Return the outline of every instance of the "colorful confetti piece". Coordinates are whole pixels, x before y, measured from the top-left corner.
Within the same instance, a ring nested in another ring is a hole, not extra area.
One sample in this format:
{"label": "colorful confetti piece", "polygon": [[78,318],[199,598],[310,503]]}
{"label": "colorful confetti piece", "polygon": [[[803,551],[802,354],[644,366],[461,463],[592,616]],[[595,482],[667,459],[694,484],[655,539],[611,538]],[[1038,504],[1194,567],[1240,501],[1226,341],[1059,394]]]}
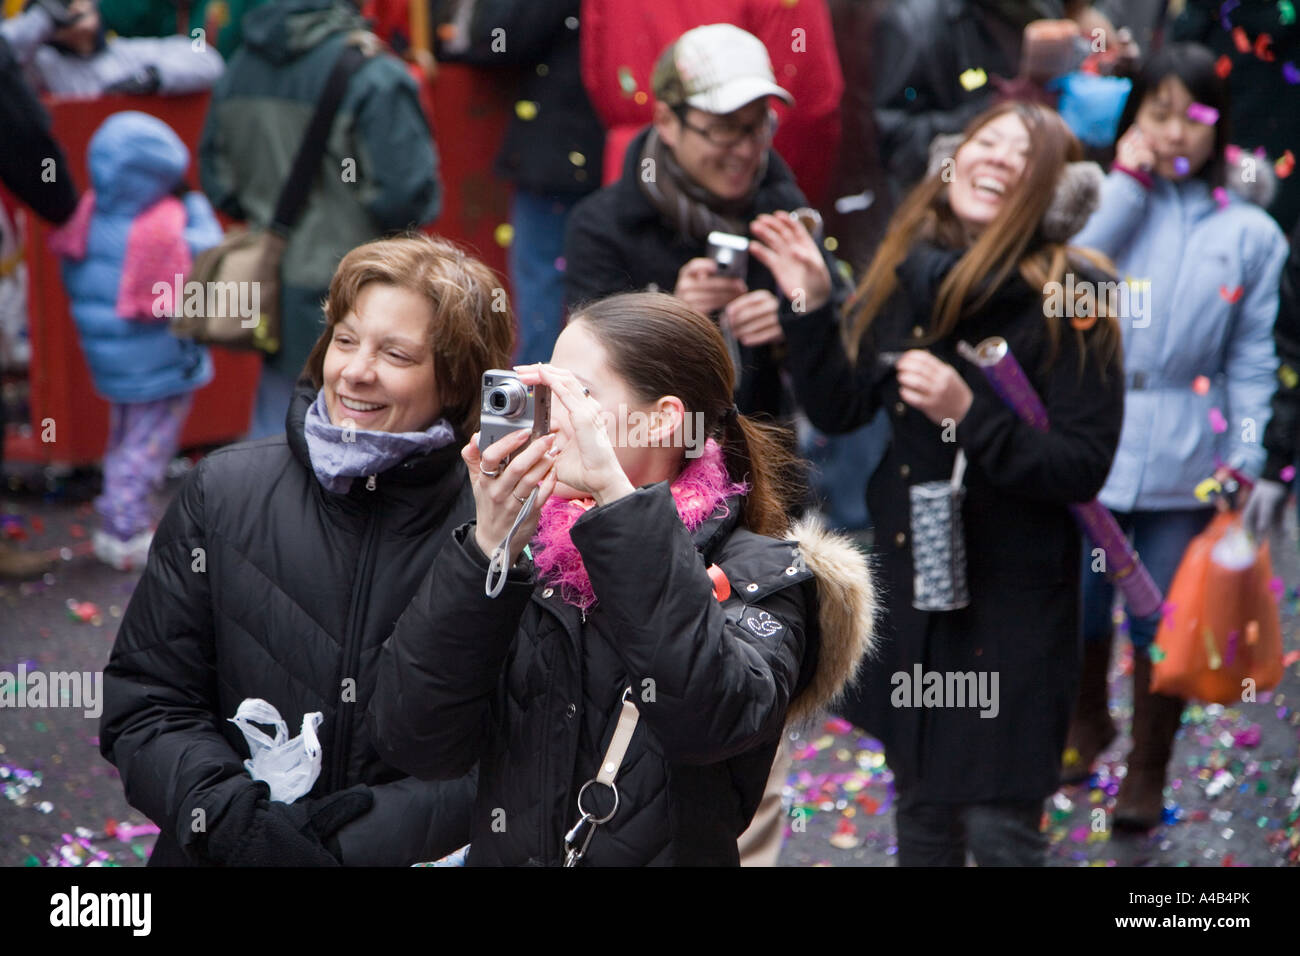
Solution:
{"label": "colorful confetti piece", "polygon": [[1300,71],[1293,62],[1288,61],[1283,63],[1282,70],[1282,74],[1287,83],[1293,85],[1300,84]]}
{"label": "colorful confetti piece", "polygon": [[1194,121],[1208,126],[1212,126],[1218,122],[1219,116],[1219,112],[1214,108],[1198,102],[1194,102],[1187,107],[1186,114],[1188,118]]}
{"label": "colorful confetti piece", "polygon": [[1230,57],[1225,54],[1220,56],[1216,62],[1215,67],[1215,71],[1220,78],[1226,78],[1230,73],[1232,69],[1232,63]]}
{"label": "colorful confetti piece", "polygon": [[630,97],[637,91],[638,85],[636,80],[628,66],[620,66],[617,72],[618,81],[622,92],[625,97]]}
{"label": "colorful confetti piece", "polygon": [[1237,286],[1230,289],[1226,286],[1221,285],[1219,291],[1220,296],[1226,301],[1232,304],[1237,303],[1242,297],[1244,290],[1243,286]]}
{"label": "colorful confetti piece", "polygon": [[1192,388],[1196,394],[1204,396],[1209,392],[1211,385],[1210,379],[1206,376],[1202,375],[1196,377],[1193,382]]}
{"label": "colorful confetti piece", "polygon": [[1232,31],[1232,25],[1228,18],[1228,13],[1240,5],[1240,0],[1226,0],[1221,6],[1219,12],[1219,16],[1222,28],[1226,31]]}
{"label": "colorful confetti piece", "polygon": [[1274,169],[1277,176],[1281,179],[1288,178],[1294,170],[1295,166],[1295,158],[1293,152],[1288,149],[1274,162]]}
{"label": "colorful confetti piece", "polygon": [[852,849],[860,845],[856,827],[849,819],[841,819],[837,826],[836,832],[829,838],[829,842],[838,849]]}
{"label": "colorful confetti piece", "polygon": [[1282,468],[1279,473],[1279,476],[1283,482],[1289,482],[1294,478],[1296,471],[1295,466],[1289,465]]}
{"label": "colorful confetti piece", "polygon": [[534,101],[526,100],[521,100],[516,102],[515,107],[515,112],[518,118],[524,121],[531,121],[537,117],[539,110],[538,104]]}
{"label": "colorful confetti piece", "polygon": [[1175,173],[1180,176],[1186,176],[1190,171],[1190,164],[1187,158],[1182,156],[1176,156],[1173,161]]}
{"label": "colorful confetti piece", "polygon": [[1216,406],[1209,410],[1209,420],[1212,430],[1217,434],[1221,434],[1227,431],[1228,424],[1222,413]]}
{"label": "colorful confetti piece", "polygon": [[1223,663],[1218,651],[1213,632],[1208,626],[1204,626],[1202,630],[1202,636],[1205,647],[1209,670],[1214,671],[1218,671]]}
{"label": "colorful confetti piece", "polygon": [[[1201,502],[1208,503],[1214,495],[1222,492],[1222,486],[1214,477],[1205,478],[1195,486],[1194,495]],[[1218,409],[1212,409],[1210,416],[1211,424],[1214,428],[1214,414]],[[1226,421],[1223,428],[1226,430]],[[1219,418],[1223,420],[1220,413]]]}
{"label": "colorful confetti piece", "polygon": [[99,610],[96,604],[89,602],[78,602],[74,600],[68,600],[67,605],[70,619],[83,623],[89,622],[99,614]]}
{"label": "colorful confetti piece", "polygon": [[969,68],[959,75],[959,81],[963,88],[968,92],[974,91],[987,84],[988,78],[986,71],[981,68]]}
{"label": "colorful confetti piece", "polygon": [[1251,724],[1248,728],[1233,734],[1233,742],[1235,746],[1246,748],[1253,748],[1259,746],[1261,739],[1261,728],[1259,724]]}

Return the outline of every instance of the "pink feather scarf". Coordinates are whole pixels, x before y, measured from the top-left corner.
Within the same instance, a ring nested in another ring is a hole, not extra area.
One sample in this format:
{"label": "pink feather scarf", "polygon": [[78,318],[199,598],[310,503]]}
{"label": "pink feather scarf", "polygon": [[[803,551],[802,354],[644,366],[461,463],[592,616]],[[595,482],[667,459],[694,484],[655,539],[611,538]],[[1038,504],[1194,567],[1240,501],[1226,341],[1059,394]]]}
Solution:
{"label": "pink feather scarf", "polygon": [[[543,506],[538,529],[532,543],[537,552],[534,559],[540,580],[559,589],[564,602],[586,611],[597,601],[579,551],[571,541],[570,530],[580,516],[595,505],[591,499],[566,500],[553,497]],[[689,463],[671,484],[671,490],[679,516],[688,531],[695,532],[730,496],[746,494],[749,484],[732,482],[727,473],[721,449],[713,439],[709,439],[701,456]]]}

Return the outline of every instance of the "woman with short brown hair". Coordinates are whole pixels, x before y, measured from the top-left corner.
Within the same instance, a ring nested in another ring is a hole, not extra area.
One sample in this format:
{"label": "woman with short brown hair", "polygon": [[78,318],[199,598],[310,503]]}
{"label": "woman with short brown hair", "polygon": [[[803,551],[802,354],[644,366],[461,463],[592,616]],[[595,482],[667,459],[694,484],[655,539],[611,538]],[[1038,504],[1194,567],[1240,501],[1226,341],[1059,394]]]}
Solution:
{"label": "woman with short brown hair", "polygon": [[[287,415],[286,435],[224,448],[206,457],[186,479],[158,529],[143,577],[127,607],[106,674],[100,751],[120,769],[128,801],[161,826],[153,865],[401,865],[439,856],[464,842],[475,783],[468,777],[442,785],[413,780],[380,758],[364,723],[379,648],[453,529],[473,515],[473,498],[458,450],[477,424],[480,374],[509,360],[513,322],[495,273],[448,242],[418,236],[367,243],[344,256],[331,283],[324,328]],[[320,712],[321,772],[307,795],[286,803],[244,771],[245,743],[229,719],[246,698],[263,698],[296,731],[307,714]]]}

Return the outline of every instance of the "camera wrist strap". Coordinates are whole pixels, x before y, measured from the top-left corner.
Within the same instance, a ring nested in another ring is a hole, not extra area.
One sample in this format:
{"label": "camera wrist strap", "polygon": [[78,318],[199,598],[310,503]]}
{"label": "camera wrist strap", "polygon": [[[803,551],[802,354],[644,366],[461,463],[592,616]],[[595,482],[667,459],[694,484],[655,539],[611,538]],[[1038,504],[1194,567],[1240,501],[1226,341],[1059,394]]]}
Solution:
{"label": "camera wrist strap", "polygon": [[510,542],[531,511],[538,494],[538,488],[534,487],[500,545],[496,548],[491,556],[485,583],[485,594],[490,598],[496,598],[502,591],[508,575],[509,547]]}

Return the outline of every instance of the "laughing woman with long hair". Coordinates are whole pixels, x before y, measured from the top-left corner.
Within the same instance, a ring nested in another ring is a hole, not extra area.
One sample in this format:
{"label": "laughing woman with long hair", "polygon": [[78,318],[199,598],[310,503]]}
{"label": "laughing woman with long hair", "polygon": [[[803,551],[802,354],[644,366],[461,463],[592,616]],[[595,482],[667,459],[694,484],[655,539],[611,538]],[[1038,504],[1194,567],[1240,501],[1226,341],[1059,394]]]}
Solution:
{"label": "laughing woman with long hair", "polygon": [[[899,209],[849,308],[845,333],[828,299],[829,282],[810,236],[786,215],[757,219],[751,253],[771,269],[787,298],[782,315],[796,394],[814,425],[830,433],[851,430],[885,407],[892,421],[892,446],[870,483],[868,497],[886,606],[881,655],[871,662],[846,715],[881,739],[896,782],[900,865],[963,865],[968,848],[980,864],[1042,865],[1046,853],[1039,827],[1043,802],[1058,786],[1059,762],[1079,667],[1079,535],[1066,506],[1093,498],[1106,476],[1118,440],[1123,404],[1118,329],[1090,298],[1081,319],[1066,319],[1051,307],[1051,292],[1073,272],[1078,286],[1105,279],[1104,262],[1065,244],[1094,205],[1100,170],[1082,162],[1082,148],[1055,113],[1036,106],[1007,102],[974,119],[949,156],[937,141],[930,173]],[[956,610],[933,611],[914,608],[914,564],[929,555],[912,551],[911,486],[951,479],[958,450],[965,452],[964,540],[970,603]],[[1042,433],[1018,419],[956,347],[1003,336],[1046,406],[1051,428]],[[950,699],[934,690],[960,684],[980,693]]]}

